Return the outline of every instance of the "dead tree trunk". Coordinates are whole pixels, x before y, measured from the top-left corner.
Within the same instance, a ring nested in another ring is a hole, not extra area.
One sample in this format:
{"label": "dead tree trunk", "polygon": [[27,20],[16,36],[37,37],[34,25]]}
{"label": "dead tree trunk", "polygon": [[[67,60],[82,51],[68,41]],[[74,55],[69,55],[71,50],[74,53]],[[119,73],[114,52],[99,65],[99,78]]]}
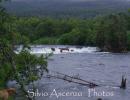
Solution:
{"label": "dead tree trunk", "polygon": [[122,78],[120,89],[121,88],[122,89],[126,89],[126,77],[125,79],[123,75]]}

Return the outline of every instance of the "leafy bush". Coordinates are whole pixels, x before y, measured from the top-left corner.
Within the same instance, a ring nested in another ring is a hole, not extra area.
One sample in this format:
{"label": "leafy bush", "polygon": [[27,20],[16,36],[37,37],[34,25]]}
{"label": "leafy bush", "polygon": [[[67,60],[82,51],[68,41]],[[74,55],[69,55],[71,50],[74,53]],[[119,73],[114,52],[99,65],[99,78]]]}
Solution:
{"label": "leafy bush", "polygon": [[56,44],[57,42],[57,38],[51,37],[44,37],[46,38],[41,38],[37,40],[36,40],[32,43],[37,44]]}
{"label": "leafy bush", "polygon": [[63,44],[76,45],[83,45],[85,42],[86,37],[85,34],[81,33],[79,29],[74,29],[69,33],[64,34],[59,38],[58,42],[59,44]]}

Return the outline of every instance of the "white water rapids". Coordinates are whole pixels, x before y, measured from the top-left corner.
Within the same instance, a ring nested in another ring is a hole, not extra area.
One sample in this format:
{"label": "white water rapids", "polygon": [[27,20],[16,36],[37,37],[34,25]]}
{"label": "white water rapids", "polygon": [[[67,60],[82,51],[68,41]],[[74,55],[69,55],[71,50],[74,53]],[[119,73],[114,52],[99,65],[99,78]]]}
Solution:
{"label": "white water rapids", "polygon": [[[91,53],[100,51],[98,47],[92,47],[78,46],[70,46],[66,45],[68,46],[56,45],[31,45],[30,47],[32,48],[29,50],[31,54],[44,54],[48,53],[59,54],[74,53]],[[23,47],[24,46],[17,46],[17,50],[15,52],[17,53],[21,51]],[[69,49],[67,50],[62,50],[62,51],[61,53],[61,49]],[[52,50],[53,49],[55,50]]]}

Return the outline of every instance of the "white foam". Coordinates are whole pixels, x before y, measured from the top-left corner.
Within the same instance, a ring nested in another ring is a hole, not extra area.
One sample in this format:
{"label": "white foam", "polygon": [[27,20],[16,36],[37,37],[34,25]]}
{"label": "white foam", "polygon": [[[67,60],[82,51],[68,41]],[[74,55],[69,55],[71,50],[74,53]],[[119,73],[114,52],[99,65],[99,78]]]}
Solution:
{"label": "white foam", "polygon": [[[36,46],[32,45],[31,48],[32,49],[28,51],[30,51],[30,53],[35,54],[43,54],[48,53],[59,54],[74,53],[89,53],[98,52],[99,50],[99,48],[95,47],[84,47],[78,48],[75,46],[59,46],[55,45],[57,46],[53,45],[52,46],[38,45],[34,45]],[[18,46],[17,51],[14,51],[17,53],[21,51],[22,50],[22,46]],[[60,53],[60,48],[67,48],[70,50],[68,51],[69,50],[64,50],[61,52]],[[52,48],[56,49],[54,50],[56,51],[52,51],[51,47]]]}

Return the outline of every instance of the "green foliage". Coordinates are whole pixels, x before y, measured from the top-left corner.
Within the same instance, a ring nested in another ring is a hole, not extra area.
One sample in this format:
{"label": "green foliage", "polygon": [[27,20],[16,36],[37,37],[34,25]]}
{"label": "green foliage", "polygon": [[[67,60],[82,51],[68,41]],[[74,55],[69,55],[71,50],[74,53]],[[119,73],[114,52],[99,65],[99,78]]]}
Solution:
{"label": "green foliage", "polygon": [[0,35],[3,35],[5,31],[6,33],[7,31],[5,25],[8,20],[8,15],[5,11],[5,9],[0,6]]}
{"label": "green foliage", "polygon": [[42,55],[39,57],[35,55],[30,54],[29,51],[25,50],[23,50],[18,54],[16,56],[16,61],[17,71],[19,74],[20,79],[22,80],[24,84],[29,84],[31,82],[38,80],[43,74],[44,70],[47,71],[48,71],[47,68],[47,61],[45,60],[46,58]]}
{"label": "green foliage", "polygon": [[10,47],[12,46],[10,44],[9,46],[9,41],[8,41],[5,39],[0,39],[0,84],[1,88],[6,86],[6,84],[7,80],[11,78],[11,76],[10,76],[12,72],[12,68],[9,66],[11,66],[10,62],[11,58],[10,55],[12,55],[12,52],[10,51],[12,51]]}
{"label": "green foliage", "polygon": [[126,33],[127,30],[126,29],[127,25],[126,27],[126,20],[120,15],[112,15],[105,17],[100,20],[102,21],[99,21],[96,27],[97,27],[96,36],[97,45],[103,49],[108,51],[117,52],[121,52],[126,51],[127,46],[126,39],[127,36]]}
{"label": "green foliage", "polygon": [[54,30],[55,26],[54,25],[54,21],[50,20],[51,19],[47,19],[45,20],[44,20],[39,24],[38,25],[36,28],[36,31],[39,37],[48,36],[54,36]]}
{"label": "green foliage", "polygon": [[14,53],[14,48],[16,44],[11,44],[16,42],[14,41],[9,41],[6,39],[0,39],[0,84],[1,88],[5,88],[6,86],[6,82],[9,80],[16,80],[21,87],[22,89],[25,93],[27,95],[25,88],[25,85],[28,85],[41,78],[45,71],[49,71],[47,69],[47,57],[43,55],[39,56],[34,55],[30,54],[27,48],[26,47],[21,51],[18,54]]}
{"label": "green foliage", "polygon": [[57,44],[57,38],[53,37],[44,37],[46,38],[41,38],[33,42],[35,44],[46,44],[50,45],[53,44]]}
{"label": "green foliage", "polygon": [[130,49],[130,31],[128,31],[127,34],[127,45],[129,51]]}
{"label": "green foliage", "polygon": [[128,9],[128,12],[130,12],[130,9]]}
{"label": "green foliage", "polygon": [[[25,95],[29,95],[28,94],[26,91],[25,86],[36,81],[41,78],[44,73],[48,71],[47,68],[47,57],[43,55],[39,56],[33,55],[29,53],[27,46],[28,48],[29,38],[21,33],[20,35],[16,28],[17,25],[14,25],[17,23],[13,23],[12,20],[13,20],[12,17],[8,16],[3,8],[0,8],[0,89],[5,88],[6,88],[6,83],[10,80],[15,80],[20,86]],[[20,45],[21,44],[23,45],[23,49],[17,54],[14,52],[15,48],[16,45]],[[32,100],[30,99],[32,98],[28,97],[29,100]]]}
{"label": "green foliage", "polygon": [[100,16],[93,19],[78,19],[74,18],[64,19],[42,18],[35,17],[27,18],[26,17],[22,18],[13,18],[15,19],[12,26],[13,26],[16,32],[16,33],[20,33],[20,37],[25,37],[23,38],[29,42],[27,43],[34,44],[63,44],[78,45],[97,46],[101,48],[103,50],[115,52],[126,51],[127,45],[126,37],[127,39],[126,31],[129,30],[130,30],[129,28],[130,24],[129,25],[130,20],[130,16],[124,13],[120,13],[118,14],[113,14],[102,17],[100,17]]}
{"label": "green foliage", "polygon": [[83,45],[85,43],[85,39],[86,39],[84,34],[79,31],[81,30],[77,29],[73,29],[70,33],[63,34],[59,40],[58,42],[61,44],[65,44],[76,45]]}

